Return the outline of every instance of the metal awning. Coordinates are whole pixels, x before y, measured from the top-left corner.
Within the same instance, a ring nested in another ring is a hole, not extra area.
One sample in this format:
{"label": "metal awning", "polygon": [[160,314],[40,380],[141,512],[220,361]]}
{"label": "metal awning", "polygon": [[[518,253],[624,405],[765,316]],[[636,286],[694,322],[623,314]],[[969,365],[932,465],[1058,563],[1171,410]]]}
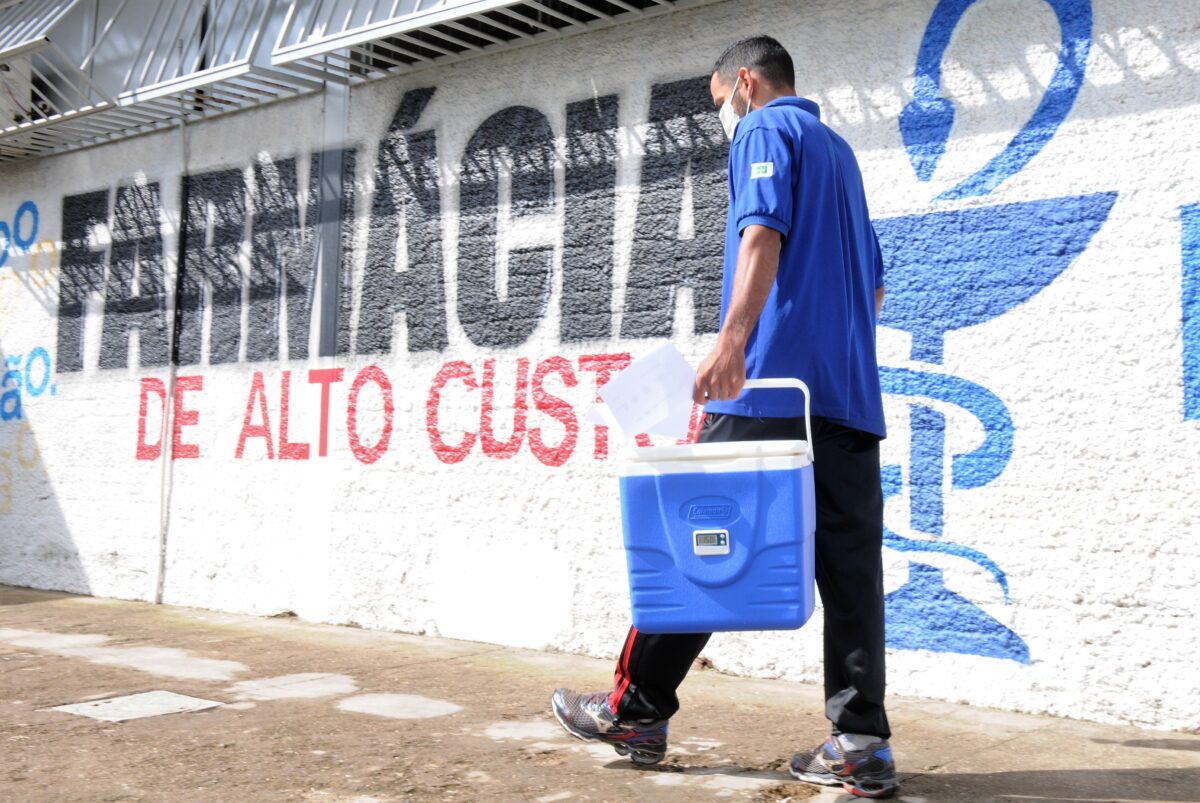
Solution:
{"label": "metal awning", "polygon": [[320,81],[269,65],[270,44],[264,44],[275,0],[17,0],[0,4],[0,162],[61,151],[161,128],[181,120],[211,116],[320,88]]}
{"label": "metal awning", "polygon": [[50,150],[95,136],[101,129],[82,122],[79,118],[113,107],[112,99],[93,84],[85,71],[59,48],[50,37],[51,30],[79,4],[79,0],[16,0],[0,5],[0,160],[16,158]]}
{"label": "metal awning", "polygon": [[627,21],[642,19],[713,0],[290,0],[271,62],[343,82],[357,82],[413,69],[435,62],[445,62]]}
{"label": "metal awning", "polygon": [[642,19],[714,0],[0,0],[0,162],[67,150],[158,129],[185,120],[212,116],[319,89],[326,82],[348,84],[628,21]]}

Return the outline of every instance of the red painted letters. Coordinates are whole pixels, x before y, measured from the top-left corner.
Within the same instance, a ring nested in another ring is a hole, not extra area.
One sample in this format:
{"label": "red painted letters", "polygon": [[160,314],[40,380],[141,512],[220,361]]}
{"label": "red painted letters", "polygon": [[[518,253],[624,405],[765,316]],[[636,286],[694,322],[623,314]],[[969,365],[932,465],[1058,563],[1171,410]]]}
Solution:
{"label": "red painted letters", "polygon": [[279,434],[279,459],[309,460],[309,443],[290,442],[288,438],[289,418],[290,379],[291,371],[283,371],[281,382],[281,404]]}
{"label": "red painted letters", "polygon": [[140,385],[138,434],[136,450],[136,460],[151,461],[158,459],[161,455],[162,449],[162,438],[161,429],[157,442],[151,445],[146,442],[147,429],[148,397],[151,392],[159,397],[159,411],[161,415],[165,411],[166,397],[166,391],[164,383],[160,380],[155,378],[142,378]]}
{"label": "red painted letters", "polygon": [[[385,373],[378,366],[370,365],[359,372],[351,386],[348,403],[347,428],[351,448],[356,458],[364,464],[374,463],[387,451],[393,427],[394,410],[393,389]],[[367,382],[373,382],[379,386],[383,397],[383,428],[379,439],[374,446],[366,446],[361,442],[357,430],[358,401],[360,391]]]}
{"label": "red painted letters", "polygon": [[330,391],[331,383],[342,381],[344,373],[343,368],[335,368],[331,369],[311,369],[308,373],[309,384],[321,384],[320,415],[320,424],[318,448],[318,455],[322,457],[327,456],[329,411],[330,403]]}
{"label": "red painted letters", "polygon": [[461,361],[453,361],[444,365],[439,371],[434,380],[427,403],[426,416],[426,430],[432,448],[436,457],[443,463],[454,464],[462,461],[468,455],[476,440],[476,434],[472,432],[464,432],[462,441],[456,446],[452,446],[444,441],[439,423],[441,396],[443,389],[452,379],[461,379],[469,390],[476,390],[478,386],[473,370],[469,364]]}
{"label": "red painted letters", "polygon": [[[251,437],[260,437],[264,439],[268,459],[274,459],[274,454],[267,402],[262,371],[255,371],[235,454],[237,460],[243,457],[246,440]],[[251,424],[256,400],[257,400],[261,419],[261,424]]]}
{"label": "red painted letters", "polygon": [[577,380],[570,362],[561,357],[552,357],[539,363],[534,375],[532,397],[536,408],[562,424],[565,431],[562,441],[555,447],[549,447],[544,443],[541,428],[532,428],[529,433],[529,443],[531,451],[539,461],[548,466],[557,467],[563,465],[574,451],[578,436],[578,422],[572,407],[567,401],[546,392],[543,385],[548,374],[559,373],[566,388],[577,386]]}
{"label": "red painted letters", "polygon": [[[450,465],[465,461],[478,442],[484,455],[495,460],[513,459],[527,441],[531,456],[547,467],[562,467],[576,453],[581,433],[581,400],[572,396],[581,393],[598,400],[598,390],[632,361],[629,353],[582,355],[576,363],[562,356],[552,356],[532,364],[531,358],[515,357],[510,408],[507,390],[501,392],[505,398],[497,405],[497,358],[484,359],[479,370],[461,359],[445,363],[435,375],[427,397],[425,427],[431,450],[440,462]],[[377,365],[366,366],[356,374],[347,393],[347,440],[355,459],[364,464],[375,464],[388,451],[394,427],[395,407],[393,387],[386,372]],[[311,438],[291,440],[292,370],[280,371],[278,431],[272,430],[270,405],[263,371],[253,373],[234,457],[243,460],[249,440],[261,437],[267,460],[307,460],[312,457]],[[184,441],[183,428],[199,425],[199,410],[189,408],[183,394],[204,389],[204,376],[177,376],[173,395],[169,393],[162,379],[147,377],[140,380],[136,459],[150,462],[163,456],[164,437],[153,438],[152,396],[165,415],[169,395],[173,406],[172,459],[199,458],[200,445]],[[443,395],[456,380],[468,392],[478,391],[478,426],[456,434],[443,432],[441,420]],[[308,369],[307,384],[320,386],[317,456],[328,457],[333,385],[345,380],[344,368]],[[378,387],[382,408],[381,430],[373,443],[364,443],[360,430],[360,397],[370,383]],[[609,456],[607,427],[595,425],[592,458],[601,461]],[[496,436],[496,410],[506,417],[511,408],[511,430],[503,441]],[[580,386],[580,371],[594,373],[596,394]],[[687,441],[694,441],[702,423],[702,412],[696,408]],[[638,446],[651,445],[648,436],[637,435]],[[531,405],[535,418],[529,421]],[[297,403],[304,404],[302,391]]]}
{"label": "red painted letters", "polygon": [[[575,368],[571,361],[561,356],[553,356],[538,362],[530,382],[528,358],[517,358],[516,363],[512,434],[502,442],[495,437],[496,386],[497,360],[484,359],[481,379],[477,383],[475,370],[468,362],[454,361],[444,364],[433,380],[426,405],[426,430],[434,455],[445,464],[460,463],[468,456],[477,439],[481,444],[483,453],[492,459],[505,460],[517,455],[526,439],[534,457],[546,466],[559,467],[566,463],[575,452],[580,434],[580,423],[576,407],[569,401],[547,391],[545,385],[550,376],[559,376],[565,391],[577,388],[579,381]],[[442,394],[452,380],[462,380],[468,390],[482,389],[479,407],[480,422],[478,432],[464,432],[457,446],[446,442],[440,423]],[[633,360],[629,353],[585,355],[579,358],[578,370],[596,373],[596,391]],[[563,434],[558,444],[548,444],[542,427],[528,427],[527,420],[530,399],[536,411],[562,424]],[[596,425],[593,459],[602,460],[608,456],[607,427]],[[694,440],[701,419],[694,415],[689,440]],[[650,438],[643,434],[636,437],[639,446],[651,446]]]}
{"label": "red painted letters", "polygon": [[203,376],[178,376],[175,383],[174,402],[172,459],[198,458],[200,454],[199,445],[184,443],[182,437],[182,430],[184,426],[193,426],[199,423],[199,411],[186,409],[184,405],[183,393],[189,391],[199,391],[203,389]]}
{"label": "red painted letters", "polygon": [[482,387],[480,439],[485,454],[496,459],[508,459],[514,456],[519,450],[525,435],[526,424],[528,374],[529,359],[520,357],[517,361],[517,374],[515,395],[513,407],[513,427],[511,436],[507,441],[501,442],[495,439],[493,422],[495,379],[495,359],[484,360]]}

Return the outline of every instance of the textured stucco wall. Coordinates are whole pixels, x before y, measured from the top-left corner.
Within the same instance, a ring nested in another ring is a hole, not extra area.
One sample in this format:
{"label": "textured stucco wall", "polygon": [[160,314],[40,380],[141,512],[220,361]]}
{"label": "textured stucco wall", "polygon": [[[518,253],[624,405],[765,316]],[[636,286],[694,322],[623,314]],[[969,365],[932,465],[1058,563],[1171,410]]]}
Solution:
{"label": "textured stucco wall", "polygon": [[[289,609],[308,619],[607,655],[616,652],[629,615],[613,465],[619,447],[583,417],[599,382],[667,336],[697,362],[713,342],[719,293],[726,143],[705,91],[710,62],[732,36],[767,29],[794,51],[802,91],[858,150],[889,269],[880,351],[891,435],[884,445],[891,690],[1020,710],[1192,730],[1200,725],[1200,700],[1191,665],[1200,645],[1200,550],[1194,500],[1200,428],[1200,7],[1183,0],[1017,0],[866,2],[727,2],[354,88],[343,141],[322,141],[334,104],[316,95],[165,133],[0,169],[0,353],[0,582],[153,600],[165,529],[164,601],[263,614]],[[707,651],[719,668],[754,675],[820,679],[820,617],[800,632],[720,634]],[[323,242],[333,246],[341,291],[325,298],[314,267]],[[337,304],[336,355],[317,357],[321,304]]]}

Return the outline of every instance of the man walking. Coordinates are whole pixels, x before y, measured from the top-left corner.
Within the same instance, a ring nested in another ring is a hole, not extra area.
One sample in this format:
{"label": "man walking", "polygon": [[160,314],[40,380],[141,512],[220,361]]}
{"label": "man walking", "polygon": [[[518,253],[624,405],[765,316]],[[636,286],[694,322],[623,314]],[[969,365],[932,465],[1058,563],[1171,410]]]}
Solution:
{"label": "man walking", "polygon": [[[698,369],[694,397],[706,407],[700,442],[805,438],[802,397],[775,391],[741,391],[747,378],[800,377],[811,387],[816,505],[815,575],[823,605],[826,714],[832,724],[832,734],[820,747],[794,756],[789,769],[795,778],[822,785],[842,785],[847,793],[874,798],[891,796],[898,788],[884,703],[885,675],[879,442],[885,431],[875,346],[875,321],[883,300],[882,259],[868,212],[859,166],[849,145],[820,121],[818,105],[795,95],[793,59],[775,39],[759,35],[735,42],[716,60],[710,90],[731,143],[729,158],[730,209],[727,222],[721,330],[714,350]],[[578,737],[606,742],[637,763],[656,764],[666,753],[668,720],[680,707],[675,692],[711,634],[646,634],[631,628],[618,662],[615,689],[586,695],[559,688],[553,695],[552,711],[567,730]]]}

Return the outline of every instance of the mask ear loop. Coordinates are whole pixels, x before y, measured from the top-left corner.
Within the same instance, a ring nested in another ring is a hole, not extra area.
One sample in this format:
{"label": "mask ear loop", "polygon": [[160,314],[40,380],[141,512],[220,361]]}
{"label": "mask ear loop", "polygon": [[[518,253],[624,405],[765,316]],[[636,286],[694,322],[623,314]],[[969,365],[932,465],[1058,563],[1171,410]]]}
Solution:
{"label": "mask ear loop", "polygon": [[746,99],[744,112],[738,116],[741,117],[746,117],[752,110],[752,95],[750,91],[748,79],[743,79],[739,76],[738,81],[735,85],[733,92],[733,96],[735,97],[740,84],[744,83],[747,87]]}

